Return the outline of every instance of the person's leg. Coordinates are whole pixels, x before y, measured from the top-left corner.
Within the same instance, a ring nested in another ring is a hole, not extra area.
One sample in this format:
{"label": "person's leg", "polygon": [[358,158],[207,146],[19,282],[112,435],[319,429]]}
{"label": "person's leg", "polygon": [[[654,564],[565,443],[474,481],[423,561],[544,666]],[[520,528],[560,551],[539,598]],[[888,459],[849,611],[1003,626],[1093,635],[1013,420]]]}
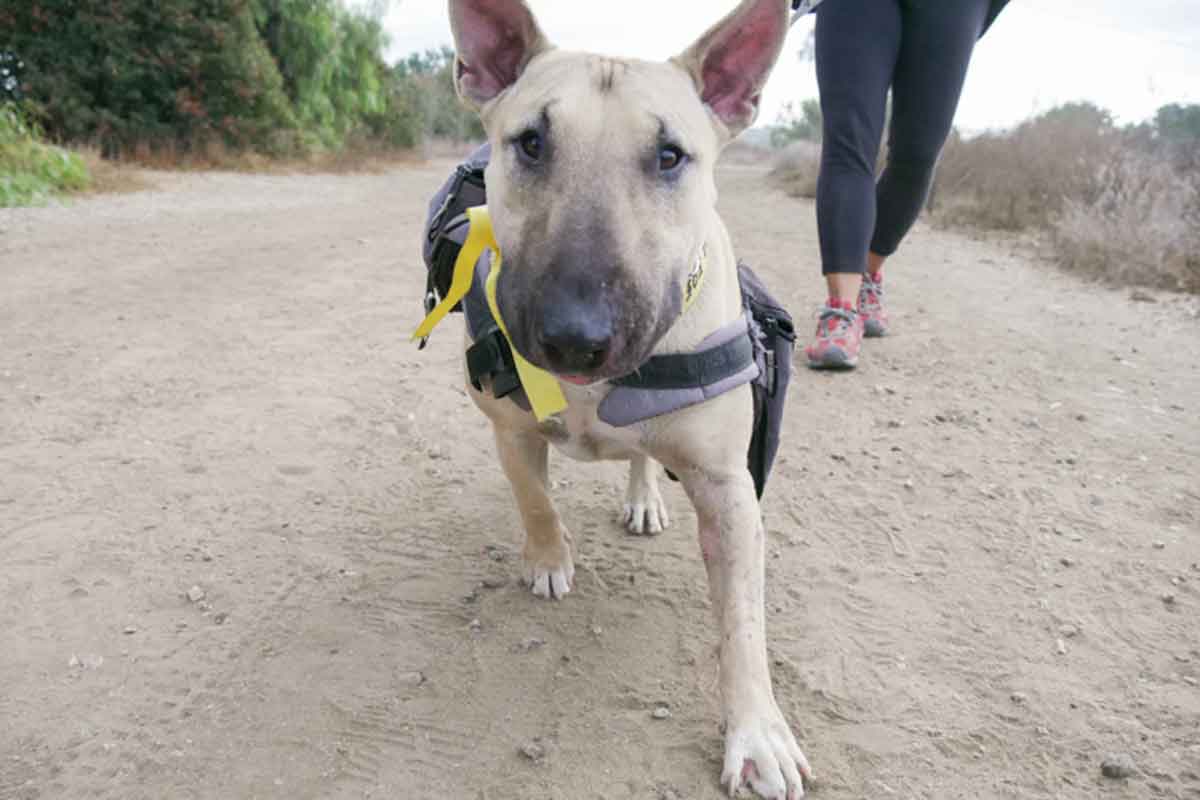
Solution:
{"label": "person's leg", "polygon": [[854,306],[867,262],[867,247],[876,224],[875,166],[885,119],[887,94],[900,45],[901,16],[899,0],[837,0],[822,4],[817,11],[816,38],[816,62],[823,121],[822,153],[817,193],[817,214],[823,273],[827,284],[829,299],[821,314],[814,342],[806,350],[810,366],[817,368],[848,368],[856,365],[863,327]]}
{"label": "person's leg", "polygon": [[857,295],[858,282],[866,266],[867,248],[876,224],[875,166],[885,121],[886,101],[901,43],[901,12],[899,0],[839,0],[822,4],[817,11],[816,34],[816,67],[823,121],[821,162],[817,190],[817,211],[822,267],[832,298],[853,300]]}
{"label": "person's leg", "polygon": [[893,254],[918,216],[928,196],[938,158],[951,128],[973,49],[988,13],[989,0],[956,0],[952,3],[914,1],[904,3],[903,30],[892,86],[892,115],[889,127],[887,163],[876,189],[877,215],[870,247],[872,272],[879,272],[887,256]]}
{"label": "person's leg", "polygon": [[858,295],[858,309],[863,321],[865,337],[886,335],[889,321],[884,302],[882,271],[886,258],[892,254],[917,218],[927,198],[936,163],[952,123],[973,49],[986,18],[990,0],[958,0],[951,4],[904,0],[901,43],[892,85],[892,117],[889,123],[887,164],[877,186],[877,219],[867,260],[867,272]]}

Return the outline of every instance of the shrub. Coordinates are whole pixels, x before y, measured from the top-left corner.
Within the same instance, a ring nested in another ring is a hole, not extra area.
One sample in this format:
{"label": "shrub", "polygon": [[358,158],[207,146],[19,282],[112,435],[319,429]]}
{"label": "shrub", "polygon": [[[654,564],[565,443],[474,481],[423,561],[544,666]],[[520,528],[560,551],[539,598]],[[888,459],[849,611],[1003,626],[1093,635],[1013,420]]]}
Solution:
{"label": "shrub", "polygon": [[483,139],[484,133],[478,115],[465,107],[457,98],[453,80],[454,50],[444,47],[440,49],[412,54],[394,68],[398,95],[418,121],[420,133],[425,137],[463,141]]}
{"label": "shrub", "polygon": [[784,105],[775,124],[770,127],[770,141],[774,147],[784,147],[795,141],[820,142],[822,135],[822,115],[819,101],[815,99],[805,99],[798,110],[791,102]]}
{"label": "shrub", "polygon": [[1200,292],[1200,172],[1179,173],[1166,160],[1129,149],[1100,170],[1100,193],[1092,199],[1066,197],[1061,215],[1053,222],[1052,235],[1056,250],[1064,267],[1114,282],[1144,284],[1166,289]]}
{"label": "shrub", "polygon": [[0,87],[12,83],[12,57],[22,66],[18,88],[49,135],[56,141],[99,145],[106,155],[177,153],[189,159],[217,150],[287,156],[342,149],[350,141],[376,134],[405,147],[414,144],[419,132],[416,111],[396,94],[393,73],[383,60],[386,38],[377,15],[349,9],[339,0],[123,0],[40,0],[0,5],[0,55],[6,58]]}
{"label": "shrub", "polygon": [[1163,288],[1200,291],[1200,107],[1164,106],[1150,123],[1118,130],[1107,112],[1084,102],[1055,108],[1004,133],[984,135],[968,140],[953,135],[944,151],[930,204],[937,222],[1015,231],[1030,229],[1047,232],[1061,264],[1068,269],[1117,283],[1139,283]]}
{"label": "shrub", "polygon": [[794,197],[816,198],[820,161],[820,146],[811,142],[798,141],[786,147],[779,153],[769,174],[769,178],[778,185],[788,194]]}
{"label": "shrub", "polygon": [[1032,227],[1047,227],[1064,209],[1067,198],[1086,204],[1094,203],[1103,189],[1102,170],[1117,156],[1122,140],[1108,113],[1090,104],[1081,103],[1064,105],[1021,124],[1011,132],[984,134],[966,141],[955,133],[944,148],[930,202],[940,222],[1014,231]]}
{"label": "shrub", "polygon": [[139,143],[188,143],[217,138],[234,147],[264,147],[273,131],[294,126],[294,118],[275,62],[259,36],[248,0],[162,0],[151,5],[134,0],[41,0],[11,4],[0,15],[0,29],[10,33],[7,47],[24,61],[23,91],[48,134],[58,141],[97,142],[110,156],[130,149]]}
{"label": "shrub", "polygon": [[26,121],[19,108],[13,104],[0,104],[0,207],[36,204],[44,201],[55,193],[83,190],[89,185],[89,174],[86,165],[78,155],[39,141],[36,129]]}

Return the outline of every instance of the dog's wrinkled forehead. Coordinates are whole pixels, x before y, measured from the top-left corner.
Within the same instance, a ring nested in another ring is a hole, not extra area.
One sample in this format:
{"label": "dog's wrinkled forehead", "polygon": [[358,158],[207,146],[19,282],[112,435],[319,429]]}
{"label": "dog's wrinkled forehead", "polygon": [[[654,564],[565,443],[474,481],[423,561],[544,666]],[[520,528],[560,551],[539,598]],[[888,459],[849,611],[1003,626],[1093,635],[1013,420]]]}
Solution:
{"label": "dog's wrinkled forehead", "polygon": [[531,129],[540,132],[556,150],[556,157],[590,159],[649,151],[668,143],[682,147],[692,157],[701,158],[717,152],[719,145],[690,76],[673,64],[614,58],[582,53],[551,51],[533,59],[515,86],[487,110],[484,121],[490,132],[504,143]]}

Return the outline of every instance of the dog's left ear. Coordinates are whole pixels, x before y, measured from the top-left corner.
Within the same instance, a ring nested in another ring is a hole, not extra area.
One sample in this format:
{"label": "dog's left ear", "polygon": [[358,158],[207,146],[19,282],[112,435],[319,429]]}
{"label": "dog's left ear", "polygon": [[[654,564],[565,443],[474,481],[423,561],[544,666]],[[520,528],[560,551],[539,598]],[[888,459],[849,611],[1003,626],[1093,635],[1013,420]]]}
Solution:
{"label": "dog's left ear", "polygon": [[732,12],[709,30],[686,51],[672,59],[692,76],[702,100],[725,126],[731,139],[751,124],[757,115],[761,91],[779,55],[789,27],[789,0],[743,0]]}

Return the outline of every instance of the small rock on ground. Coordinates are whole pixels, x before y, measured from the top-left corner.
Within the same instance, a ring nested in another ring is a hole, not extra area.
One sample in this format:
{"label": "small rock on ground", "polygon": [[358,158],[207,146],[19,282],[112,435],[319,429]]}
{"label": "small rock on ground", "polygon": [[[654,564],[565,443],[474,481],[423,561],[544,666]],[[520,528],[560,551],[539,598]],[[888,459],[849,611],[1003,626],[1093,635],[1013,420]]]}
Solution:
{"label": "small rock on ground", "polygon": [[520,754],[527,759],[535,763],[539,762],[545,758],[546,752],[544,746],[536,739],[522,745],[519,749]]}
{"label": "small rock on ground", "polygon": [[1104,776],[1111,779],[1125,779],[1135,774],[1136,768],[1131,758],[1125,754],[1116,754],[1110,755],[1104,759],[1101,765],[1101,771]]}

